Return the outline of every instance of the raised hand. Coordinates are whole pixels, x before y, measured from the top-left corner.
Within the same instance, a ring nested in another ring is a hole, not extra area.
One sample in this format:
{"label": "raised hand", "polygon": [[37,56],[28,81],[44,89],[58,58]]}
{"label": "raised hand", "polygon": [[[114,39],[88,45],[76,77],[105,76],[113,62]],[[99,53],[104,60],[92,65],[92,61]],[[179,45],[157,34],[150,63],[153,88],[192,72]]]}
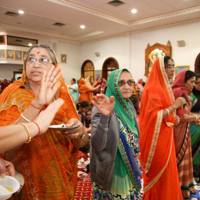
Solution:
{"label": "raised hand", "polygon": [[103,94],[98,94],[94,97],[93,98],[92,102],[94,106],[98,109],[98,111],[104,115],[110,115],[112,112],[114,108],[115,100],[113,96],[109,97],[108,97]]}
{"label": "raised hand", "polygon": [[40,129],[41,134],[42,133],[47,132],[45,131],[49,128],[48,127],[51,123],[60,107],[63,105],[64,101],[60,98],[56,100],[48,105],[48,106],[45,110],[41,111],[37,118],[36,117],[35,122],[39,125]]}
{"label": "raised hand", "polygon": [[61,76],[61,74],[60,67],[56,67],[52,65],[51,69],[47,72],[49,73],[45,72],[44,71],[43,76],[42,78],[40,90],[38,96],[33,100],[33,104],[39,107],[42,107],[43,105],[47,105],[52,101],[61,85],[61,83],[59,80]]}

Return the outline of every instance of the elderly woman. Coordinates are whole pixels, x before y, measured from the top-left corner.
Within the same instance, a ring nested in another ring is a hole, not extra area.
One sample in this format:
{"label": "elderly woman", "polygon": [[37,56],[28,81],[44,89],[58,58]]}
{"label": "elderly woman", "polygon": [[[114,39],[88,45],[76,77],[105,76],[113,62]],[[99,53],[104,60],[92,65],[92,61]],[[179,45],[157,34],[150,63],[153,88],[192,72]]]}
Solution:
{"label": "elderly woman", "polygon": [[[21,192],[15,199],[38,200],[68,200],[73,199],[75,184],[76,186],[76,159],[79,139],[83,131],[81,123],[78,119],[77,113],[63,80],[61,74],[54,52],[47,46],[40,45],[32,47],[28,52],[24,67],[23,77],[6,88],[0,97],[0,125],[7,125],[13,123],[17,123],[33,121],[41,110],[45,108],[49,103],[58,98],[62,98],[64,103],[56,115],[52,123],[57,124],[65,123],[70,124],[76,123],[80,126],[72,132],[69,131],[65,133],[55,129],[50,129],[41,135],[39,134],[33,138],[29,137],[24,145],[17,148],[6,153],[6,159],[12,161],[16,168],[25,178],[25,184]],[[51,83],[47,86],[45,80],[49,79]],[[30,129],[24,126],[28,134],[30,134]],[[39,125],[38,128],[38,132],[41,132]]]}
{"label": "elderly woman", "polygon": [[93,98],[93,103],[96,108],[93,113],[92,124],[91,151],[91,177],[94,184],[94,200],[100,200],[123,199],[136,200],[140,199],[140,172],[137,157],[139,152],[138,141],[138,130],[135,110],[129,99],[132,94],[132,87],[134,83],[133,79],[129,71],[125,69],[120,69],[112,72],[109,76],[107,86],[106,95],[102,94],[98,94]]}

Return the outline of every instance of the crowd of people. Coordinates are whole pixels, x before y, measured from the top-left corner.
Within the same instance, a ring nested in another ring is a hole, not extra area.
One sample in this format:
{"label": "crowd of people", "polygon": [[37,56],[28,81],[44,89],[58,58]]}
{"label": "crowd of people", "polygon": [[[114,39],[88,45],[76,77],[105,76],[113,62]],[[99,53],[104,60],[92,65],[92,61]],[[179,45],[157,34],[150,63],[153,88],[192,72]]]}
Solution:
{"label": "crowd of people", "polygon": [[178,73],[174,80],[175,66],[174,61],[171,57],[167,56],[156,59],[153,65],[147,81],[140,80],[136,83],[128,69],[122,68],[112,71],[109,75],[108,80],[98,78],[93,84],[88,77],[82,77],[77,81],[74,77],[68,86],[65,82],[54,52],[50,47],[43,45],[38,45],[30,48],[25,59],[22,78],[8,85],[0,95],[0,152],[2,156],[0,160],[0,174],[15,176],[16,172],[22,174],[25,181],[21,191],[12,196],[12,200],[73,200],[77,184],[77,162],[81,151],[90,157],[89,177],[92,183],[93,195],[93,200],[200,200],[198,186],[200,179],[200,76],[189,70]]}

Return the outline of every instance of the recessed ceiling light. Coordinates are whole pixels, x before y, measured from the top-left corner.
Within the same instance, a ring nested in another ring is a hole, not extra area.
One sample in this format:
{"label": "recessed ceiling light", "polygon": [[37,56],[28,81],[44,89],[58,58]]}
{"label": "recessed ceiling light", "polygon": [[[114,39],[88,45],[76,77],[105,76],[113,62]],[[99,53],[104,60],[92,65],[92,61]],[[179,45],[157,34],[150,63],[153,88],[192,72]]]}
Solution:
{"label": "recessed ceiling light", "polygon": [[135,14],[139,11],[135,8],[133,8],[132,10],[131,8],[131,13],[134,14]]}
{"label": "recessed ceiling light", "polygon": [[29,48],[30,47],[34,45],[32,43],[28,43]]}
{"label": "recessed ceiling light", "polygon": [[18,13],[19,15],[23,15],[24,13],[24,11],[20,9],[19,11],[18,9]]}
{"label": "recessed ceiling light", "polygon": [[84,25],[80,25],[80,26],[81,29],[85,29],[87,27]]}

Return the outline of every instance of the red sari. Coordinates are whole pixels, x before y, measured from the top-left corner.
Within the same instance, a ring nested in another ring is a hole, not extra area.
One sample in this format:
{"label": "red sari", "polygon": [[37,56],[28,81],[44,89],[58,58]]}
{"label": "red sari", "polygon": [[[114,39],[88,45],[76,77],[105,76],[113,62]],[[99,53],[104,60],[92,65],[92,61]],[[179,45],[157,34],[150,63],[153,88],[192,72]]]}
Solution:
{"label": "red sari", "polygon": [[179,108],[177,111],[177,115],[178,115],[180,119],[180,123],[176,126],[175,125],[174,133],[174,137],[176,153],[178,170],[179,174],[179,178],[181,185],[182,190],[184,198],[189,198],[193,191],[193,193],[195,193],[193,172],[192,151],[191,143],[191,139],[189,127],[189,123],[185,120],[184,119],[184,114],[190,114],[192,103],[189,96],[189,92],[185,86],[185,77],[186,71],[181,71],[176,77],[172,87],[175,98],[181,97],[185,98],[185,99],[187,103],[184,107],[185,108]]}
{"label": "red sari", "polygon": [[172,105],[174,101],[174,97],[170,86],[168,80],[164,67],[163,59],[159,60],[156,60],[154,64],[148,81],[145,87],[142,95],[141,104],[140,114],[139,118],[140,136],[140,141],[141,155],[140,159],[143,170],[144,188],[144,200],[182,200],[182,197],[179,183],[178,176],[174,143],[173,134],[173,125],[175,121],[174,112],[163,118],[163,110]]}
{"label": "red sari", "polygon": [[[20,193],[13,199],[26,200],[72,200],[74,195],[74,191],[76,184],[76,179],[77,175],[76,170],[76,160],[78,150],[76,146],[76,141],[73,141],[66,138],[60,131],[48,130],[47,132],[41,135],[34,137],[30,143],[24,144],[17,148],[6,153],[6,158],[14,163],[16,170],[25,176],[25,184]],[[16,121],[20,115],[30,104],[34,96],[31,90],[24,87],[23,81],[20,80],[15,82],[6,88],[0,97],[0,125],[7,125]],[[64,104],[56,115],[53,123],[58,123],[69,120],[71,118],[78,118],[74,105],[65,86],[63,85],[60,90],[60,97],[64,99],[65,103]]]}

